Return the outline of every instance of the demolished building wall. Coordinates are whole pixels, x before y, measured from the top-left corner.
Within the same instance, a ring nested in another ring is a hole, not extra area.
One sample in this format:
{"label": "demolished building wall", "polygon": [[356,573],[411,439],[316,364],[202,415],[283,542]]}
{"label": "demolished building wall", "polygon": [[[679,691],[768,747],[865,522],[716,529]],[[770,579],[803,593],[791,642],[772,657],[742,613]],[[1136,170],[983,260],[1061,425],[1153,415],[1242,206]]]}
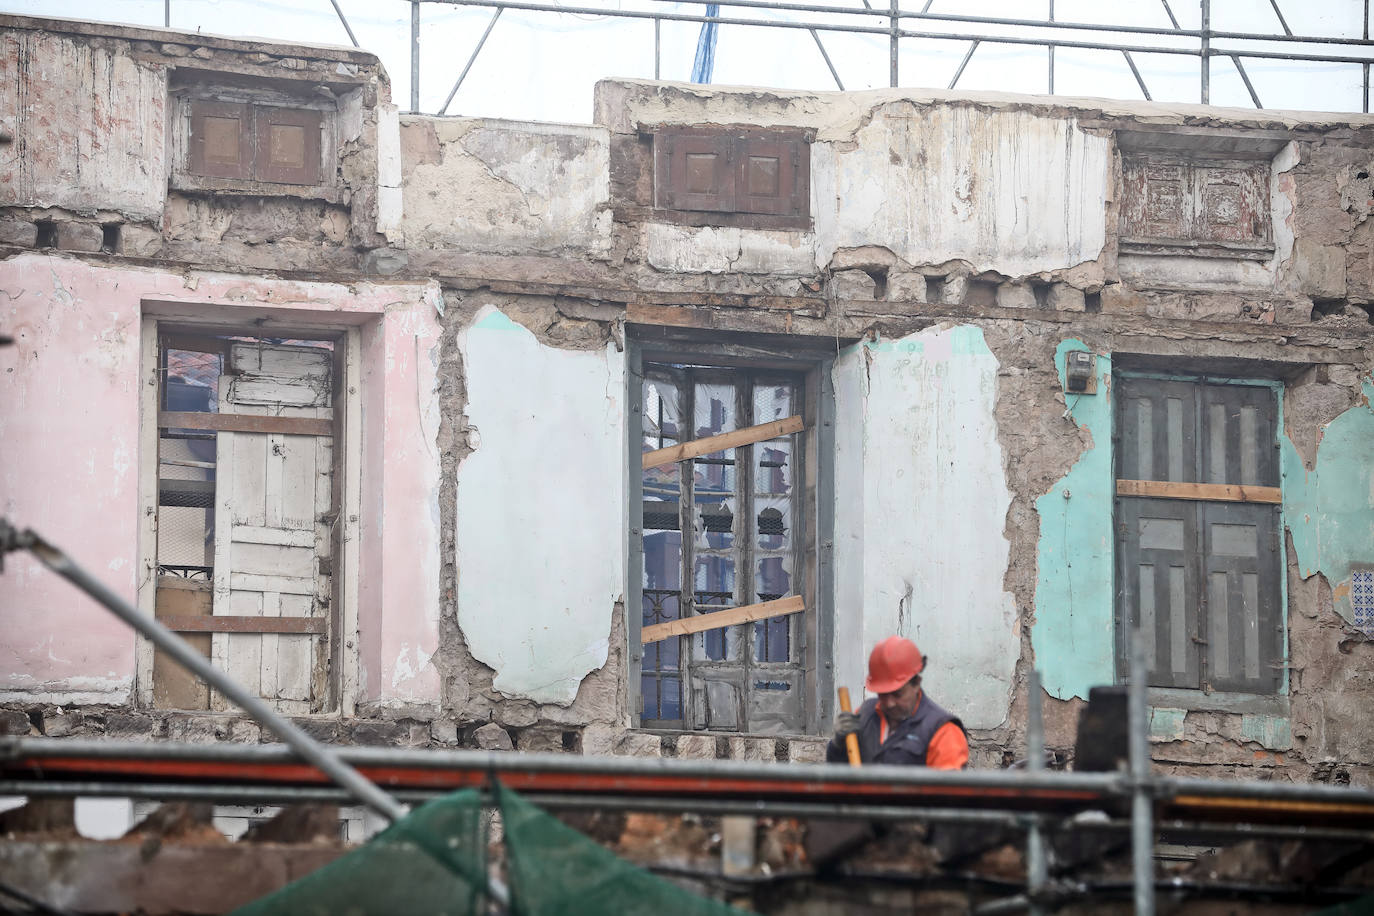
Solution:
{"label": "demolished building wall", "polygon": [[[1087,688],[1116,680],[1118,378],[1261,380],[1280,391],[1284,641],[1282,686],[1267,696],[1200,689],[1159,694],[1152,721],[1156,760],[1173,768],[1371,781],[1371,737],[1357,723],[1369,697],[1370,625],[1356,604],[1374,559],[1374,495],[1370,488],[1370,178],[1374,125],[1368,118],[953,93],[793,93],[619,81],[601,83],[591,127],[396,115],[377,61],[360,52],[282,47],[8,17],[5,85],[31,86],[34,43],[58,42],[83,60],[103,60],[112,95],[141,101],[58,178],[19,143],[9,146],[3,210],[8,321],[19,341],[6,362],[5,513],[37,527],[137,595],[149,532],[140,526],[140,361],[148,358],[139,320],[194,326],[200,309],[222,326],[359,328],[357,531],[338,568],[353,571],[358,630],[334,637],[334,665],[357,670],[334,714],[310,720],[314,732],[337,741],[778,760],[818,758],[837,686],[859,687],[867,645],[895,628],[931,656],[930,690],[975,729],[975,763],[997,766],[1022,744],[1028,670],[1043,674],[1052,747],[1066,757]],[[790,353],[817,412],[802,468],[834,467],[806,482],[805,569],[794,570],[806,610],[804,714],[774,731],[642,727],[639,588],[626,562],[642,526],[636,515],[637,354],[674,349],[773,366]],[[25,571],[6,578],[7,721],[66,732],[257,737],[225,716],[155,709],[136,688],[135,640]],[[337,98],[319,157],[334,170],[314,189],[178,173],[189,152],[159,119],[208,85],[218,102],[273,108]],[[766,140],[806,154],[803,214],[667,206],[657,144],[677,130]],[[14,133],[30,139],[35,111],[92,93],[85,66],[30,99]],[[1138,174],[1155,183],[1154,236],[1142,236],[1125,200]],[[1090,391],[1068,390],[1069,353],[1094,354]],[[91,426],[58,408],[94,388],[102,400]],[[166,136],[132,177],[109,183],[148,135]],[[68,663],[42,655],[75,626],[86,648]],[[80,241],[110,223],[123,227],[114,251]],[[1191,180],[1208,206],[1185,213],[1177,189]],[[1226,225],[1198,227],[1199,214],[1226,212]],[[47,438],[60,444],[61,463],[45,460]]]}

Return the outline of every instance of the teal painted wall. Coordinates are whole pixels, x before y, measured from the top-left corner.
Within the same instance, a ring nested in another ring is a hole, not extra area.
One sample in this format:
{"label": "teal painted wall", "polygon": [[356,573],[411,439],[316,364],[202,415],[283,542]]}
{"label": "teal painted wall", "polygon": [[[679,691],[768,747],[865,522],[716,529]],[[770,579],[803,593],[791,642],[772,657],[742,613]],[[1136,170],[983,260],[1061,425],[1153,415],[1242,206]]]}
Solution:
{"label": "teal painted wall", "polygon": [[[1112,416],[1110,355],[1097,355],[1097,394],[1066,394],[1068,416],[1091,435],[1092,444],[1054,487],[1035,502],[1040,521],[1037,563],[1036,614],[1031,634],[1036,666],[1041,671],[1044,690],[1058,699],[1087,698],[1089,687],[1114,683],[1113,509],[1114,487],[1111,447]],[[1091,349],[1080,341],[1071,339],[1059,343],[1054,360],[1063,386],[1066,352]]]}
{"label": "teal painted wall", "polygon": [[1374,381],[1366,378],[1362,385],[1365,402],[1350,408],[1325,427],[1313,470],[1307,471],[1291,441],[1283,436],[1281,458],[1286,524],[1292,536],[1300,572],[1304,578],[1321,572],[1332,586],[1335,610],[1346,620],[1354,623],[1349,591],[1352,567],[1374,565]]}

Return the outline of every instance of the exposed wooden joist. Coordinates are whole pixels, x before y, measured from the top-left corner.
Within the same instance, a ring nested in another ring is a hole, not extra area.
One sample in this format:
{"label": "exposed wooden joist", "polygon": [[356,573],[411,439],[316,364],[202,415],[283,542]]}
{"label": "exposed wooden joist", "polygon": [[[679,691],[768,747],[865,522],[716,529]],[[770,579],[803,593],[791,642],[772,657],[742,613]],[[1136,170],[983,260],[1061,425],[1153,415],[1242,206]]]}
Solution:
{"label": "exposed wooden joist", "polygon": [[282,617],[218,615],[214,616],[169,615],[158,617],[159,621],[176,632],[243,633],[305,634],[322,635],[325,631],[325,619],[310,617]]}
{"label": "exposed wooden joist", "polygon": [[1277,487],[1179,482],[1117,479],[1117,495],[1177,499],[1282,504],[1281,489]]}
{"label": "exposed wooden joist", "polygon": [[740,429],[643,453],[642,466],[644,470],[698,457],[727,449],[739,447],[776,438],[803,430],[805,426],[802,417],[798,415],[783,419]]}
{"label": "exposed wooden joist", "polygon": [[713,629],[797,613],[805,610],[804,600],[799,596],[792,596],[762,603],[738,607],[644,627],[641,631],[641,643],[647,644],[676,636],[688,635]]}
{"label": "exposed wooden joist", "polygon": [[280,417],[201,412],[158,411],[158,424],[160,428],[189,429],[215,431],[286,434],[293,435],[332,436],[333,426],[331,420],[305,417]]}

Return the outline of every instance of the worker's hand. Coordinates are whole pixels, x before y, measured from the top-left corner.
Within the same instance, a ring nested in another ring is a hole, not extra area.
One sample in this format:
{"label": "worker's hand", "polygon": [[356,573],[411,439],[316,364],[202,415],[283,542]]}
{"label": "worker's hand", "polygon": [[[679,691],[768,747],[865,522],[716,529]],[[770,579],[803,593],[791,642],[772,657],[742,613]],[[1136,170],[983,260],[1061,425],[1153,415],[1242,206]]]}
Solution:
{"label": "worker's hand", "polygon": [[842,738],[850,734],[857,733],[860,727],[860,720],[858,714],[851,712],[838,712],[835,718],[834,727],[836,736]]}

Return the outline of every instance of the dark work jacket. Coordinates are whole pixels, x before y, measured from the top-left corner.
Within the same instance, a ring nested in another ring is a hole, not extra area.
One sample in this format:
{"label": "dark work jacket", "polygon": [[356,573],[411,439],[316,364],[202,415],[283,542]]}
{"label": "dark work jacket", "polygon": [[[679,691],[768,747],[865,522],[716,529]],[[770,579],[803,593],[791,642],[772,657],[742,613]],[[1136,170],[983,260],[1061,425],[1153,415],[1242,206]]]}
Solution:
{"label": "dark work jacket", "polygon": [[[888,728],[887,740],[880,745],[881,714],[877,709],[877,699],[869,699],[859,709],[860,726],[858,733],[861,760],[869,763],[903,765],[925,765],[928,745],[937,730],[948,722],[953,722],[967,735],[967,730],[959,719],[923,694],[914,714],[896,725]],[[826,758],[828,762],[846,762],[848,758],[844,739],[836,735],[827,746]]]}

